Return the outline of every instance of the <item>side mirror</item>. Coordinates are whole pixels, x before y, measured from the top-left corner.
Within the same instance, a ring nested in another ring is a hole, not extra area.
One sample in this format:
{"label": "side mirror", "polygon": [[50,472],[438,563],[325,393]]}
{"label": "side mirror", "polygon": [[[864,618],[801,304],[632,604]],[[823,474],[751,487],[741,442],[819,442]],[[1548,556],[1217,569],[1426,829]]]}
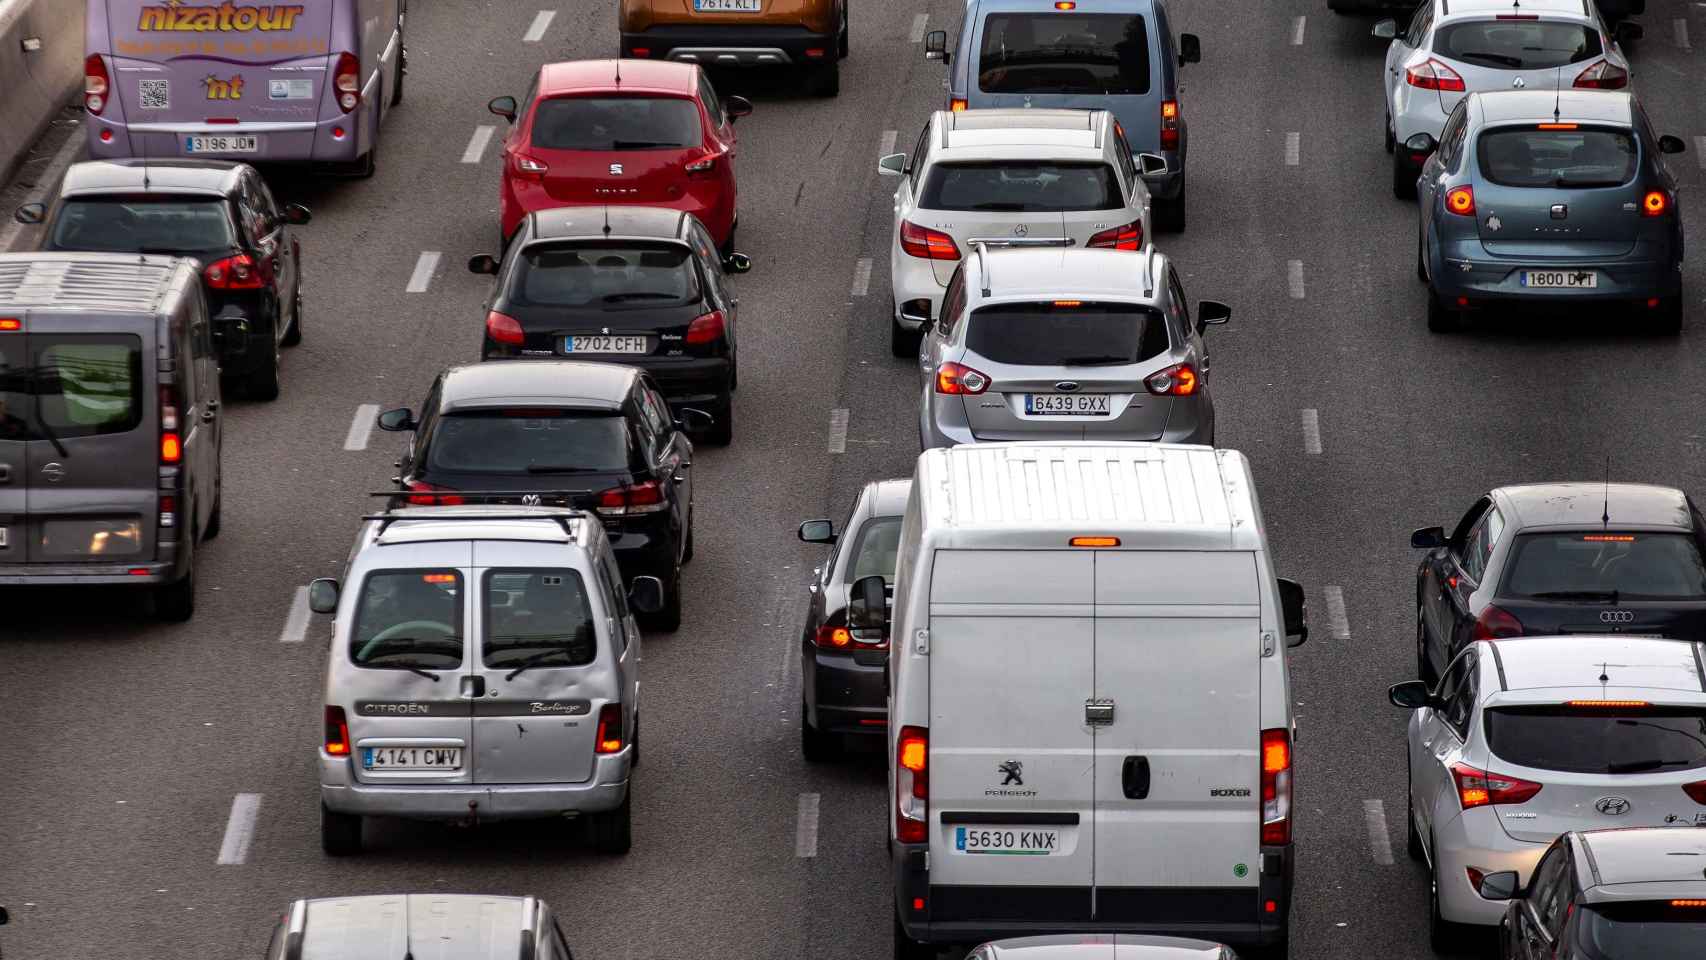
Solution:
{"label": "side mirror", "polygon": [[14,219],[21,224],[39,224],[44,222],[46,217],[46,208],[44,204],[37,202],[33,202],[22,205],[15,210]]}
{"label": "side mirror", "polygon": [[946,31],[936,30],[925,34],[925,59],[940,61],[946,65],[949,61],[949,56],[946,50],[947,38]]}
{"label": "side mirror", "polygon": [[715,418],[706,411],[696,408],[682,408],[675,422],[677,429],[690,432],[702,431],[710,428],[715,422]]}
{"label": "side mirror", "polygon": [[724,111],[731,121],[751,114],[753,110],[753,104],[746,98],[735,94],[724,98]]}
{"label": "side mirror", "polygon": [[1682,139],[1671,135],[1662,135],[1659,139],[1659,150],[1665,154],[1677,154],[1685,152],[1686,144]]}
{"label": "side mirror", "polygon": [[1306,642],[1308,637],[1307,614],[1307,603],[1304,589],[1296,581],[1285,578],[1277,578],[1278,589],[1288,647],[1297,647]]}
{"label": "side mirror", "polygon": [[488,110],[495,115],[501,116],[511,123],[515,122],[517,111],[517,103],[514,97],[508,96],[499,96],[488,102]]}
{"label": "side mirror", "polygon": [[664,602],[663,586],[659,578],[652,576],[639,576],[634,578],[628,592],[629,605],[635,610],[644,614],[655,614],[663,608]]}
{"label": "side mirror", "polygon": [[309,607],[313,612],[321,614],[332,614],[336,612],[339,603],[340,587],[337,580],[328,578],[314,579],[309,585],[308,594]]}
{"label": "side mirror", "polygon": [[1197,327],[1200,335],[1208,326],[1227,324],[1231,317],[1231,307],[1223,302],[1208,300],[1203,300],[1198,302],[1197,315]]}
{"label": "side mirror", "polygon": [[1435,526],[1416,529],[1411,535],[1411,547],[1418,549],[1435,549],[1446,545],[1447,541],[1442,527]]}
{"label": "side mirror", "polygon": [[1158,154],[1148,153],[1140,153],[1135,155],[1140,175],[1144,177],[1151,177],[1165,175],[1168,170],[1168,163],[1166,159]]}
{"label": "side mirror", "polygon": [[798,536],[801,542],[831,544],[837,540],[832,521],[825,519],[803,521],[799,527]]}
{"label": "side mirror", "polygon": [[1199,63],[1201,59],[1201,44],[1198,36],[1190,33],[1184,33],[1179,36],[1178,62],[1180,66],[1191,63]]}
{"label": "side mirror", "polygon": [[377,418],[377,425],[381,430],[389,432],[404,432],[414,430],[418,425],[415,420],[412,411],[408,408],[396,408],[379,414]]}
{"label": "side mirror", "polygon": [[880,175],[891,176],[904,176],[908,156],[902,152],[883,156],[879,160],[877,168]]}
{"label": "side mirror", "polygon": [[1396,38],[1398,34],[1398,25],[1395,19],[1388,18],[1375,23],[1371,31],[1373,37],[1390,40]]}
{"label": "side mirror", "polygon": [[752,268],[752,261],[747,255],[737,252],[729,255],[722,260],[722,267],[726,274],[747,274]]}
{"label": "side mirror", "polygon": [[1631,22],[1622,22],[1617,24],[1613,30],[1613,38],[1617,45],[1622,46],[1644,39],[1645,33],[1643,25]]}
{"label": "side mirror", "polygon": [[309,224],[312,218],[312,213],[307,207],[300,204],[293,203],[283,206],[283,215],[285,222],[291,225],[299,226]]}
{"label": "side mirror", "polygon": [[885,580],[881,575],[873,575],[861,579],[852,585],[846,617],[850,631],[880,634],[886,632],[888,617]]}
{"label": "side mirror", "polygon": [[1514,871],[1499,871],[1484,875],[1477,891],[1483,899],[1494,900],[1508,900],[1520,896],[1522,892],[1519,881],[1519,875]]}
{"label": "side mirror", "polygon": [[1396,706],[1409,709],[1417,709],[1433,706],[1435,701],[1431,692],[1423,680],[1411,680],[1392,685],[1388,692],[1389,701]]}
{"label": "side mirror", "polygon": [[467,264],[468,271],[475,274],[486,274],[496,276],[499,272],[499,261],[491,255],[477,255],[470,258]]}

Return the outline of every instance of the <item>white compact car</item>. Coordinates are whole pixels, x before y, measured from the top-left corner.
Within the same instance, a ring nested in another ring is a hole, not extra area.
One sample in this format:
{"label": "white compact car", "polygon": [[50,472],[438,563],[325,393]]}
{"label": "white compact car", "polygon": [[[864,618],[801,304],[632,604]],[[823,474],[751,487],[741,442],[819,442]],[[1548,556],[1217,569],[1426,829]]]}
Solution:
{"label": "white compact car", "polygon": [[913,356],[924,320],[937,316],[946,284],[975,240],[994,246],[1083,246],[1139,251],[1151,236],[1150,196],[1141,176],[1166,169],[1165,160],[1156,154],[1133,155],[1118,121],[1106,110],[993,109],[934,113],[910,155],[899,153],[880,158],[879,173],[902,178],[895,192],[891,269],[893,292],[891,348],[895,356]]}
{"label": "white compact car", "polygon": [[1400,199],[1413,199],[1422,165],[1434,149],[1447,118],[1466,93],[1518,89],[1624,89],[1630,82],[1630,65],[1620,45],[1641,37],[1641,26],[1625,22],[1609,30],[1595,4],[1576,0],[1428,0],[1419,5],[1405,27],[1393,19],[1377,23],[1373,35],[1392,40],[1385,58],[1383,81],[1386,103],[1385,146],[1393,156],[1393,191]]}
{"label": "white compact car", "polygon": [[1433,690],[1417,679],[1393,686],[1392,703],[1414,709],[1409,724],[1409,852],[1432,865],[1430,931],[1437,949],[1449,949],[1461,936],[1460,924],[1497,925],[1508,901],[1483,897],[1481,881],[1487,874],[1514,870],[1524,885],[1547,846],[1563,832],[1606,828],[1706,824],[1706,646],[1684,641],[1627,635],[1517,637],[1470,644],[1450,664]]}

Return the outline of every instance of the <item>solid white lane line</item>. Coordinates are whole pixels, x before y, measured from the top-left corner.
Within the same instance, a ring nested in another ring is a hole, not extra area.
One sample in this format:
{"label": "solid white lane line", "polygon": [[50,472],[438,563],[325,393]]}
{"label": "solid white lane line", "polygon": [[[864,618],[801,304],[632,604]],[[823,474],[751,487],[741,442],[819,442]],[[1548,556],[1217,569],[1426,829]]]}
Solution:
{"label": "solid white lane line", "polygon": [[379,411],[379,404],[362,404],[356,408],[343,448],[347,451],[360,451],[366,448]]}
{"label": "solid white lane line", "polygon": [[1304,272],[1302,260],[1289,260],[1288,265],[1288,274],[1289,296],[1294,299],[1305,299]]}
{"label": "solid white lane line", "polygon": [[894,150],[897,139],[897,131],[893,130],[885,130],[882,135],[880,143],[879,153],[879,157],[886,156],[895,152]]}
{"label": "solid white lane line", "polygon": [[804,793],[799,796],[796,841],[796,856],[803,858],[811,858],[817,855],[820,795],[816,793]]}
{"label": "solid white lane line", "polygon": [[1342,587],[1329,585],[1324,588],[1324,592],[1329,622],[1329,638],[1337,640],[1350,640],[1350,629]]}
{"label": "solid white lane line", "polygon": [[1674,21],[1675,39],[1676,43],[1681,49],[1686,50],[1690,49],[1686,19],[1677,17]]}
{"label": "solid white lane line", "polygon": [[1285,164],[1291,166],[1298,166],[1300,158],[1300,132],[1287,132],[1285,143]]}
{"label": "solid white lane line", "polygon": [[851,289],[851,294],[856,297],[865,296],[868,292],[873,263],[871,258],[860,258],[857,262]]}
{"label": "solid white lane line", "polygon": [[251,793],[240,793],[234,798],[217,861],[218,865],[238,865],[246,861],[257,821],[262,795]]}
{"label": "solid white lane line", "polygon": [[831,411],[830,418],[828,440],[828,452],[832,454],[840,454],[845,452],[849,413],[849,409],[837,408]]}
{"label": "solid white lane line", "polygon": [[421,293],[427,290],[442,254],[438,251],[422,251],[405,290],[410,293]]}
{"label": "solid white lane line", "polygon": [[1696,136],[1694,138],[1697,160],[1702,168],[1706,170],[1706,136]]}
{"label": "solid white lane line", "polygon": [[1366,825],[1372,857],[1377,864],[1390,866],[1394,863],[1389,834],[1382,799],[1365,799],[1363,802]]}
{"label": "solid white lane line", "polygon": [[279,638],[280,643],[299,643],[305,639],[311,613],[308,603],[308,587],[304,585],[296,588],[290,608]]}
{"label": "solid white lane line", "polygon": [[556,10],[542,10],[536,16],[523,38],[523,42],[534,43],[542,40],[556,14]]}
{"label": "solid white lane line", "polygon": [[1322,454],[1322,445],[1318,410],[1311,408],[1302,410],[1302,426],[1304,438],[1304,446],[1306,453],[1314,455]]}
{"label": "solid white lane line", "polygon": [[481,161],[483,154],[495,131],[495,125],[477,125],[461,158],[461,162],[465,164],[475,164]]}
{"label": "solid white lane line", "polygon": [[1291,44],[1295,46],[1301,46],[1304,40],[1306,25],[1306,16],[1298,16],[1293,19],[1291,38]]}
{"label": "solid white lane line", "polygon": [[925,34],[928,17],[928,13],[920,13],[915,15],[912,24],[910,34],[910,42],[915,44],[922,42]]}

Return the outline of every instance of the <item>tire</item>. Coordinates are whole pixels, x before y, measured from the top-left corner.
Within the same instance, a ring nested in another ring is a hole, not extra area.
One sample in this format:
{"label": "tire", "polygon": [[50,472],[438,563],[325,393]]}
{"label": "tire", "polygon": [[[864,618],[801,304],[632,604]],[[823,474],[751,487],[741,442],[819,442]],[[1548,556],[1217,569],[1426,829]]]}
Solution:
{"label": "tire", "polygon": [[215,503],[208,522],[202,536],[202,541],[210,541],[217,538],[222,528],[222,493],[216,493]]}
{"label": "tire", "polygon": [[738,221],[731,225],[729,232],[723,243],[718,249],[719,256],[725,258],[731,255],[735,252],[735,240],[738,229]]}
{"label": "tire", "polygon": [[920,335],[901,326],[897,317],[891,312],[890,346],[893,357],[904,359],[916,357],[919,346]]}
{"label": "tire", "polygon": [[810,763],[820,763],[836,759],[841,753],[842,742],[839,735],[820,732],[810,723],[805,702],[802,697],[800,712],[801,750],[804,759]]}
{"label": "tire", "polygon": [[1674,336],[1680,334],[1683,323],[1683,300],[1681,296],[1674,298],[1669,298],[1662,302],[1658,308],[1652,312],[1649,322],[1652,333],[1664,336]]}
{"label": "tire", "polygon": [[1419,174],[1417,170],[1406,161],[1403,154],[1395,151],[1393,155],[1393,177],[1392,188],[1395,197],[1401,200],[1408,200],[1412,201],[1416,199],[1416,181]]}
{"label": "tire", "polygon": [[1418,241],[1416,268],[1417,277],[1419,281],[1425,284],[1429,282],[1425,258],[1425,249],[1423,241],[1419,238]]}
{"label": "tire", "polygon": [[690,563],[694,556],[693,516],[691,504],[690,503],[688,514],[686,537],[683,551],[682,560],[683,565]]}
{"label": "tire", "polygon": [[912,940],[904,931],[897,914],[893,920],[893,960],[937,960],[940,952],[931,945]]}
{"label": "tire", "polygon": [[1389,154],[1395,154],[1396,142],[1392,127],[1390,114],[1385,115],[1384,138],[1384,150]]}
{"label": "tire", "polygon": [[1429,898],[1429,933],[1430,945],[1436,953],[1453,953],[1463,948],[1466,939],[1464,926],[1443,919],[1439,910],[1437,874],[1438,863],[1437,855],[1433,858],[1434,870],[1430,875]]}
{"label": "tire", "polygon": [[1406,816],[1407,829],[1406,834],[1406,852],[1410,859],[1417,862],[1426,862],[1426,852],[1421,838],[1415,827],[1415,819],[1413,805],[1413,776],[1409,768],[1409,760],[1406,754],[1407,791]]}
{"label": "tire", "polygon": [[376,116],[374,121],[373,138],[367,154],[353,162],[351,176],[356,179],[369,179],[376,173],[379,130],[379,122]]}
{"label": "tire", "polygon": [[1182,233],[1186,227],[1186,190],[1182,183],[1178,196],[1170,200],[1155,200],[1152,204],[1152,221],[1157,232]]}
{"label": "tire", "polygon": [[398,33],[399,45],[399,60],[397,69],[394,76],[390,106],[395,107],[402,102],[404,94],[404,81],[407,71],[407,49],[403,31],[400,25]]}
{"label": "tire", "polygon": [[679,629],[682,619],[681,577],[678,565],[664,585],[664,605],[659,611],[646,617],[646,626],[652,630],[665,633],[672,633]]}
{"label": "tire", "polygon": [[705,441],[714,446],[725,447],[732,443],[734,426],[734,421],[732,395],[725,398],[712,415],[715,421],[704,433]]}
{"label": "tire", "polygon": [[359,815],[339,813],[329,810],[322,801],[320,816],[321,841],[323,851],[330,856],[350,856],[361,852],[363,818]]}
{"label": "tire", "polygon": [[[280,373],[281,359],[279,343],[275,336],[273,325],[269,325],[265,332],[264,342],[267,346],[267,354],[258,366],[250,370],[244,382],[244,392],[249,399],[262,402],[269,402],[277,399],[280,393]],[[278,322],[275,317],[274,324]]]}
{"label": "tire", "polygon": [[842,13],[842,19],[838,42],[838,56],[844,60],[849,56],[850,48],[849,14],[848,5],[844,2]]}
{"label": "tire", "polygon": [[814,92],[818,97],[825,98],[838,97],[840,88],[840,79],[839,60],[817,67],[815,74]]}
{"label": "tire", "polygon": [[631,848],[631,788],[617,809],[606,812],[588,815],[588,839],[594,850],[602,854],[619,855],[628,853]]}
{"label": "tire", "polygon": [[1251,960],[1288,960],[1290,955],[1289,942],[1289,928],[1281,940],[1276,943],[1241,951],[1240,956],[1251,958]]}
{"label": "tire", "polygon": [[1430,331],[1436,333],[1448,333],[1460,331],[1464,323],[1461,313],[1446,306],[1431,289],[1428,295],[1427,327]]}
{"label": "tire", "polygon": [[280,342],[280,346],[287,347],[294,347],[300,344],[302,339],[301,321],[302,305],[302,296],[300,290],[300,275],[298,275],[298,292],[294,295],[290,324]]}
{"label": "tire", "polygon": [[155,587],[152,595],[155,617],[159,620],[170,623],[182,623],[192,619],[195,609],[195,578],[192,558],[192,564],[188,573],[177,581]]}

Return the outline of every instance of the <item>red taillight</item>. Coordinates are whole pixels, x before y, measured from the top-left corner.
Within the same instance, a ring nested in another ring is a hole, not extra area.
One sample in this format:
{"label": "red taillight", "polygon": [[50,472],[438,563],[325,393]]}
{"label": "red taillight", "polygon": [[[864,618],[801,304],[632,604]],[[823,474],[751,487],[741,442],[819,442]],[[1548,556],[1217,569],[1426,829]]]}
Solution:
{"label": "red taillight", "polygon": [[490,311],[486,319],[485,329],[487,337],[497,343],[520,346],[525,342],[525,336],[519,323],[515,318],[496,311]]}
{"label": "red taillight", "polygon": [[715,166],[716,158],[716,154],[712,153],[704,156],[699,159],[687,164],[685,170],[689,173],[699,173],[711,171]]}
{"label": "red taillight", "polygon": [[543,162],[524,154],[516,153],[514,164],[517,175],[523,179],[535,181],[542,181],[544,177],[549,171],[549,166]]}
{"label": "red taillight", "polygon": [[1261,739],[1261,776],[1262,812],[1261,843],[1265,845],[1281,845],[1291,843],[1291,826],[1290,817],[1292,782],[1292,760],[1290,735],[1285,728],[1262,730]]}
{"label": "red taillight", "polygon": [[1462,216],[1474,216],[1476,211],[1473,190],[1471,186],[1465,185],[1451,189],[1445,196],[1445,206],[1450,213]]}
{"label": "red taillight", "polygon": [[621,516],[660,512],[668,508],[668,504],[661,487],[656,480],[648,480],[637,484],[627,484],[605,490],[599,494],[597,510],[602,516]]}
{"label": "red taillight", "polygon": [[1627,70],[1614,64],[1607,60],[1602,60],[1586,68],[1575,78],[1573,86],[1577,88],[1604,89],[1621,89],[1627,87],[1629,75]]}
{"label": "red taillight", "polygon": [[1156,395],[1185,397],[1197,394],[1201,384],[1200,375],[1190,363],[1181,363],[1169,367],[1146,378],[1145,385],[1150,392]]}
{"label": "red taillight", "polygon": [[1123,225],[1098,232],[1090,237],[1087,246],[1094,248],[1102,248],[1135,251],[1141,249],[1144,237],[1141,219]]}
{"label": "red taillight", "polygon": [[1499,607],[1489,604],[1482,612],[1473,625],[1472,639],[1478,641],[1523,636],[1524,628],[1520,621],[1513,615]]}
{"label": "red taillight", "polygon": [[648,47],[632,47],[630,50],[630,56],[637,58],[648,58],[651,54],[651,49]]}
{"label": "red taillight", "polygon": [[978,395],[984,393],[991,381],[987,376],[976,370],[952,361],[943,363],[937,368],[936,379],[936,393],[951,395]]}
{"label": "red taillight", "polygon": [[1420,64],[1406,68],[1405,79],[1408,84],[1417,88],[1451,92],[1463,92],[1466,88],[1463,79],[1448,66],[1437,59],[1430,58]]}
{"label": "red taillight", "polygon": [[1540,784],[1505,775],[1494,774],[1462,763],[1455,763],[1451,769],[1462,809],[1466,810],[1490,804],[1522,804],[1534,796],[1543,788]]}
{"label": "red taillight", "polygon": [[725,319],[722,311],[719,310],[697,316],[689,325],[685,335],[685,344],[690,345],[708,345],[723,339],[725,335]]}
{"label": "red taillight", "polygon": [[360,70],[360,62],[354,54],[347,52],[338,54],[334,70],[334,85],[338,106],[343,113],[350,113],[359,105],[361,97]]}
{"label": "red taillight", "polygon": [[961,98],[950,98],[950,111],[955,112],[961,112],[966,110],[968,106],[968,100]]}
{"label": "red taillight", "polygon": [[1644,217],[1661,217],[1669,210],[1670,204],[1669,197],[1665,191],[1653,190],[1645,194],[1642,205],[1642,212]]}
{"label": "red taillight", "polygon": [[901,244],[904,252],[913,257],[936,260],[958,260],[961,256],[953,237],[943,232],[919,226],[909,221],[903,220],[901,226]]}
{"label": "red taillight", "polygon": [[104,110],[110,87],[110,77],[103,57],[99,54],[90,54],[85,61],[85,107],[90,114],[100,115]]}
{"label": "red taillight", "polygon": [[896,833],[898,841],[908,843],[921,843],[927,841],[928,793],[928,740],[926,727],[904,726],[900,731],[897,742],[895,777],[896,815]]}
{"label": "red taillight", "polygon": [[1175,150],[1179,148],[1180,132],[1180,108],[1178,102],[1174,100],[1164,100],[1161,106],[1160,135],[1160,147],[1164,150]]}
{"label": "red taillight", "polygon": [[174,465],[181,462],[182,452],[179,409],[175,392],[171,386],[163,385],[159,389],[160,451],[160,463]]}
{"label": "red taillight", "polygon": [[181,461],[182,455],[181,441],[177,433],[163,433],[161,437],[160,462],[164,464],[176,464]]}
{"label": "red taillight", "polygon": [[596,753],[601,754],[612,754],[620,752],[625,747],[622,716],[622,708],[620,704],[611,703],[603,706],[600,711],[596,733]]}
{"label": "red taillight", "polygon": [[345,711],[342,707],[327,705],[324,710],[324,724],[323,747],[327,754],[333,756],[350,756],[351,748]]}
{"label": "red taillight", "polygon": [[1687,795],[1698,804],[1706,805],[1706,781],[1696,781],[1682,786],[1682,788]]}
{"label": "red taillight", "polygon": [[264,289],[269,281],[264,264],[257,264],[248,254],[238,254],[209,263],[203,270],[204,280],[209,288],[223,290],[253,290]]}
{"label": "red taillight", "polygon": [[404,498],[409,505],[429,506],[440,505],[462,505],[466,502],[463,497],[448,493],[440,492],[452,489],[413,479],[405,479],[402,485],[414,494]]}

